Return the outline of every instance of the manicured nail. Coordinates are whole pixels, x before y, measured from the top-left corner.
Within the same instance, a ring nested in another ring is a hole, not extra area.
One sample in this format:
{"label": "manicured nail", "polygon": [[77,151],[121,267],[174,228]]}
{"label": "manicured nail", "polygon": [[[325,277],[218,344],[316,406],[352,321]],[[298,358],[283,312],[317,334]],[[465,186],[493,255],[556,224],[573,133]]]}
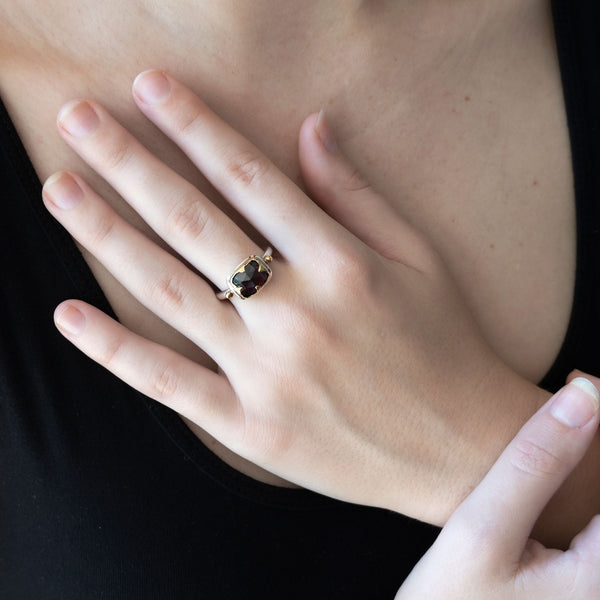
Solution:
{"label": "manicured nail", "polygon": [[137,76],[134,82],[133,87],[134,92],[141,101],[149,105],[156,105],[166,100],[170,94],[171,90],[171,83],[162,72],[154,70],[150,70],[141,73]]}
{"label": "manicured nail", "polygon": [[57,118],[59,125],[75,138],[82,138],[92,133],[98,126],[100,121],[98,116],[92,107],[87,101],[81,100],[73,100],[62,107]]}
{"label": "manicured nail", "polygon": [[598,390],[589,380],[579,377],[574,379],[558,393],[553,402],[551,409],[551,413],[557,420],[566,425],[573,428],[582,427],[590,421],[598,411],[600,404],[600,396]]}
{"label": "manicured nail", "polygon": [[81,202],[84,196],[83,191],[74,178],[68,173],[64,172],[60,172],[52,175],[45,183],[42,191],[44,198],[54,205],[61,209],[65,210],[73,208]]}
{"label": "manicured nail", "polygon": [[338,147],[331,126],[325,115],[323,108],[319,113],[319,115],[315,125],[315,129],[321,141],[327,150],[332,153],[336,152]]}
{"label": "manicured nail", "polygon": [[72,335],[77,335],[82,331],[86,321],[83,313],[73,306],[67,303],[66,307],[59,307],[55,312],[55,322],[58,328]]}

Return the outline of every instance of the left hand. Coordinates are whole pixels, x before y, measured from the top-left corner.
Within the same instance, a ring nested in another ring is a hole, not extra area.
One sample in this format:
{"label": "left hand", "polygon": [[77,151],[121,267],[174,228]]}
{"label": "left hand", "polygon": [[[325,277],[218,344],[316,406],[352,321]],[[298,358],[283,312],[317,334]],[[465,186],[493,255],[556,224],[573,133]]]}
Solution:
{"label": "left hand", "polygon": [[[315,114],[307,119],[301,133],[301,153],[333,162],[341,185],[330,187],[328,210],[334,213],[353,200],[353,211],[345,211],[345,227],[329,216],[252,145],[213,113],[196,95],[172,77],[151,71],[135,81],[134,95],[139,108],[183,150],[221,194],[275,246],[281,256],[274,261],[272,282],[256,298],[219,301],[208,283],[121,218],[78,175],[62,172],[46,182],[43,193],[47,209],[142,303],[208,353],[222,370],[218,374],[131,332],[90,305],[74,300],[61,304],[54,313],[58,327],[82,351],[141,392],[178,411],[240,455],[300,485],[349,501],[389,508],[430,522],[441,523],[487,469],[505,444],[536,408],[517,393],[514,407],[499,403],[489,389],[505,391],[515,377],[497,358],[484,341],[439,257],[425,240],[360,178],[331,143],[327,151],[315,129]],[[58,130],[69,145],[116,189],[169,245],[221,289],[232,268],[250,254],[262,255],[263,250],[192,185],[155,158],[96,102],[75,100],[61,111]],[[140,99],[153,88],[161,97]]]}
{"label": "left hand", "polygon": [[547,548],[529,537],[535,522],[548,501],[582,457],[598,428],[598,387],[600,378],[574,378],[530,419],[509,445],[484,479],[452,515],[436,541],[415,567],[398,592],[395,600],[600,600],[600,516],[596,516],[571,542],[567,552]]}

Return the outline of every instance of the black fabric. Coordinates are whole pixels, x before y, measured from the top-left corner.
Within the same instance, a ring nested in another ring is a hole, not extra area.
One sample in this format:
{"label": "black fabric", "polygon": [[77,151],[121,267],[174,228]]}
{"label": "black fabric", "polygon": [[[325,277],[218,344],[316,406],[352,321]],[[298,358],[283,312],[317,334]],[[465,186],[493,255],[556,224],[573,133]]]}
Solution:
{"label": "black fabric", "polygon": [[561,70],[565,103],[570,135],[575,191],[577,227],[577,255],[576,278],[572,313],[568,330],[560,352],[553,366],[539,384],[546,389],[555,391],[563,384],[567,375],[572,369],[577,368],[600,376],[600,353],[596,344],[600,337],[600,71],[598,67],[600,58],[600,5],[594,0],[556,0],[552,2],[557,45]]}
{"label": "black fabric", "polygon": [[[306,491],[276,488],[252,480],[224,464],[195,437],[175,413],[137,393],[85,357],[56,332],[51,318],[55,306],[66,297],[81,298],[116,316],[70,237],[47,213],[40,200],[41,185],[4,108],[0,102],[0,191],[4,214],[0,221],[0,252],[2,271],[0,337],[0,600],[37,599],[266,599],[323,598],[392,599],[402,580],[436,536],[437,529],[388,512],[337,502]],[[595,0],[575,2],[564,0],[553,5],[571,139],[577,203],[578,255],[575,300],[570,326],[561,353],[542,385],[555,390],[574,366],[600,373],[600,356],[593,343],[600,338],[598,256],[600,182],[598,132],[600,30]]]}

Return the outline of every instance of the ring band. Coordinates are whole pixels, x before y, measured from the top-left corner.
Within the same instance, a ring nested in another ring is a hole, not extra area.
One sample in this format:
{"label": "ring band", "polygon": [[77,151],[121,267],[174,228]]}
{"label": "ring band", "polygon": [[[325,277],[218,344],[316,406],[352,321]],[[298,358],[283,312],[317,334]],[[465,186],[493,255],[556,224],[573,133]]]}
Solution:
{"label": "ring band", "polygon": [[252,255],[247,258],[235,268],[227,280],[228,289],[217,293],[216,296],[219,300],[230,299],[235,295],[242,299],[248,298],[254,295],[262,289],[271,279],[272,271],[268,263],[272,262],[272,248],[268,247],[265,251],[262,257]]}

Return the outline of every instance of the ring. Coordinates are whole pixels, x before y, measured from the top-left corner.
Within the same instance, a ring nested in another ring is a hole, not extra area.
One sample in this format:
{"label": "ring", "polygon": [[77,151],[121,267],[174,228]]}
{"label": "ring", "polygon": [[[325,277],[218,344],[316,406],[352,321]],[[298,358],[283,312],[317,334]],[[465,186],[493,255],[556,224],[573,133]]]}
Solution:
{"label": "ring", "polygon": [[227,280],[228,289],[217,293],[216,296],[219,300],[230,299],[235,295],[242,299],[245,299],[254,295],[264,287],[271,279],[272,271],[268,263],[272,262],[272,248],[268,247],[265,251],[262,257],[251,255],[236,267]]}

